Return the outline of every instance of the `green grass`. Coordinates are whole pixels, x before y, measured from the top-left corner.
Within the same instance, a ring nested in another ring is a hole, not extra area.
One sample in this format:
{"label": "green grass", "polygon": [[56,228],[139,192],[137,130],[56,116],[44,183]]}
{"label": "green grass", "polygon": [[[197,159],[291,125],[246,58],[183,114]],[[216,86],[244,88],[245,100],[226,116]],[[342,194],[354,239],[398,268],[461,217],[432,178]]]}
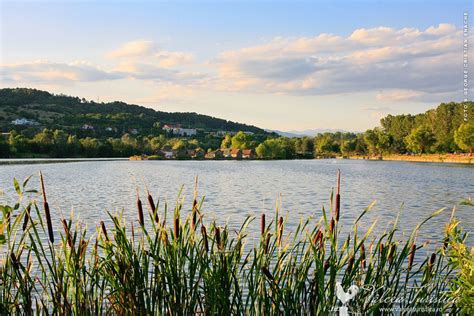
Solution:
{"label": "green grass", "polygon": [[[184,217],[183,200],[180,196],[174,206],[155,203],[149,193],[144,204],[137,195],[137,224],[127,225],[120,214],[109,214],[112,224],[99,223],[95,234],[89,236],[86,229],[71,219],[48,218],[44,210],[49,209],[44,188],[42,204],[36,203],[37,191],[27,191],[28,178],[22,185],[13,180],[19,203],[0,206],[3,215],[1,223],[0,314],[63,314],[176,315],[204,314],[209,315],[326,315],[341,305],[336,295],[339,281],[346,292],[351,285],[359,286],[359,292],[348,304],[349,309],[365,314],[382,314],[385,308],[434,308],[439,313],[468,313],[472,311],[472,282],[473,252],[465,244],[466,237],[455,218],[448,223],[444,236],[440,236],[440,248],[425,257],[424,245],[416,240],[422,225],[442,211],[437,211],[421,222],[409,236],[402,240],[396,239],[397,223],[382,234],[373,235],[376,221],[363,234],[358,232],[361,220],[371,207],[362,212],[348,235],[343,235],[337,217],[344,216],[337,193],[332,213],[325,211],[317,223],[303,219],[294,231],[286,231],[286,221],[276,209],[274,219],[248,217],[237,231],[204,220],[202,209],[203,199],[199,200],[195,192],[192,210]],[[250,225],[260,226],[260,237],[254,242],[246,231]],[[49,221],[62,222],[62,231],[53,231]]]}

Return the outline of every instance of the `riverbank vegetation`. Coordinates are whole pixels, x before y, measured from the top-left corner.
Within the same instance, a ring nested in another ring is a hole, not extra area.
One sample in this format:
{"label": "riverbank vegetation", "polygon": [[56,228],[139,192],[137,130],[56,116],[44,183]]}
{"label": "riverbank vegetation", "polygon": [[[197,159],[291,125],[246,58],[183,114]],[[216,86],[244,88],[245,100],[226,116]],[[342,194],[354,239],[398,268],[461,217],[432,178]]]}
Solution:
{"label": "riverbank vegetation", "polygon": [[[354,221],[352,231],[345,236],[341,231],[341,220],[344,216],[339,185],[331,200],[330,210],[323,209],[315,213],[312,219],[302,219],[295,231],[288,231],[285,215],[277,208],[274,218],[248,217],[237,231],[207,219],[203,205],[204,198],[198,198],[197,189],[189,206],[180,196],[175,204],[160,203],[147,191],[136,197],[136,219],[131,221],[120,214],[109,214],[110,221],[97,223],[97,233],[89,235],[87,229],[73,218],[62,218],[48,204],[44,182],[41,175],[41,197],[33,190],[27,190],[28,178],[22,185],[14,179],[18,200],[12,205],[2,205],[0,283],[0,310],[16,314],[126,314],[191,315],[195,314],[254,315],[311,315],[328,314],[342,307],[363,314],[399,313],[404,314],[473,314],[473,249],[468,246],[460,223],[453,215],[440,238],[439,248],[429,250],[419,234],[424,223],[444,210],[439,210],[420,222],[412,233],[397,240],[397,220],[383,233],[372,234],[377,225],[388,225],[376,222],[362,229],[362,221],[370,206]],[[252,239],[249,229],[258,225],[258,236]]]}
{"label": "riverbank vegetation", "polygon": [[[229,150],[251,150],[255,158],[270,159],[285,159],[348,156],[377,157],[389,155],[411,155],[461,153],[471,153],[474,149],[474,103],[444,103],[424,113],[413,115],[388,115],[380,120],[380,126],[362,133],[340,132],[319,134],[314,137],[305,136],[292,138],[282,137],[255,127],[190,113],[167,113],[118,102],[108,103],[98,103],[77,98],[52,95],[46,92],[29,89],[0,89],[0,102],[4,114],[0,113],[0,125],[3,133],[0,137],[0,158],[58,157],[125,157],[145,155],[160,158],[202,158],[209,152]],[[6,119],[14,117],[21,122],[16,125]],[[221,153],[208,155],[219,158]],[[193,157],[195,151],[203,153]]]}

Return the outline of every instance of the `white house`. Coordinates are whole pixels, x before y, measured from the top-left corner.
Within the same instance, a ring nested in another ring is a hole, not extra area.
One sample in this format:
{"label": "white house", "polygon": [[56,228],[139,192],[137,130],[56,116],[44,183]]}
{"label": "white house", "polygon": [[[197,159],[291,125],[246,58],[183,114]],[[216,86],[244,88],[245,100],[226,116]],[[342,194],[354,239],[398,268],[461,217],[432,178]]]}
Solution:
{"label": "white house", "polygon": [[14,125],[39,125],[39,123],[33,120],[29,120],[25,118],[20,118],[10,122]]}
{"label": "white house", "polygon": [[164,130],[169,133],[170,131],[173,135],[184,136],[193,136],[197,134],[197,130],[196,129],[188,128],[181,128],[181,124],[173,125],[168,124],[163,126],[163,130]]}

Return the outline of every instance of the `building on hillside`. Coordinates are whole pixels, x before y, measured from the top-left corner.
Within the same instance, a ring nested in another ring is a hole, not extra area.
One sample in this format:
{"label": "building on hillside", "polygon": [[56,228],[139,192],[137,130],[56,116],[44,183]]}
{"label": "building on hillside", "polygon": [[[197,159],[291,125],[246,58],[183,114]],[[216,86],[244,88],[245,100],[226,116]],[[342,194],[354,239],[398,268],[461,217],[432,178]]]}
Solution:
{"label": "building on hillside", "polygon": [[84,124],[82,127],[83,130],[94,130],[94,127],[93,126],[88,124]]}
{"label": "building on hillside", "polygon": [[34,120],[30,120],[25,118],[20,118],[10,122],[14,125],[24,125],[35,126],[40,124]]}
{"label": "building on hillside", "polygon": [[231,157],[235,159],[241,159],[242,157],[242,150],[238,149],[232,149],[230,153]]}
{"label": "building on hillside", "polygon": [[173,125],[171,124],[167,124],[163,126],[163,130],[167,132],[168,133],[172,133],[173,135],[182,136],[194,136],[197,134],[197,130],[192,128],[182,128],[180,124]]}
{"label": "building on hillside", "polygon": [[219,159],[223,158],[223,154],[221,150],[217,149],[219,150],[212,151],[207,153],[205,156],[206,159]]}
{"label": "building on hillside", "polygon": [[139,133],[137,129],[135,128],[133,128],[129,130],[130,134],[135,135],[137,135]]}
{"label": "building on hillside", "polygon": [[251,149],[245,149],[243,150],[242,151],[242,158],[245,159],[253,159],[255,158],[255,154],[253,150]]}

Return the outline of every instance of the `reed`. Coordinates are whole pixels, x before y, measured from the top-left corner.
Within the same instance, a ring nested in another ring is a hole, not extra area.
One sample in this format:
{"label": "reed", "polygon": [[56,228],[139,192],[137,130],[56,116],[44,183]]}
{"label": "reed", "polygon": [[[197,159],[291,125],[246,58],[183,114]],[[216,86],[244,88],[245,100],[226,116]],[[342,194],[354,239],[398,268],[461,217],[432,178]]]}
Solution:
{"label": "reed", "polygon": [[[321,218],[314,225],[314,219],[303,219],[293,232],[287,229],[285,220],[278,210],[270,221],[263,213],[254,230],[260,233],[260,238],[253,240],[248,237],[247,230],[255,219],[249,216],[235,232],[214,222],[205,223],[196,191],[192,201],[192,210],[187,214],[181,214],[184,200],[180,198],[170,213],[172,225],[166,226],[169,205],[165,202],[160,211],[147,190],[151,220],[160,212],[161,222],[153,220],[145,224],[143,208],[137,192],[138,226],[127,226],[121,214],[110,214],[109,230],[101,220],[96,233],[88,236],[86,229],[76,223],[73,217],[60,219],[63,229],[56,232],[61,240],[53,246],[51,218],[46,198],[43,178],[40,174],[45,220],[33,197],[30,202],[24,199],[24,188],[18,188],[20,203],[14,207],[0,205],[3,211],[2,225],[9,224],[1,250],[0,282],[0,310],[16,314],[108,314],[129,315],[136,314],[179,315],[203,314],[248,315],[325,315],[342,305],[336,295],[341,287],[345,292],[352,286],[358,286],[359,292],[347,305],[352,311],[364,314],[382,314],[384,308],[421,308],[431,301],[430,308],[436,308],[439,314],[469,310],[469,287],[456,283],[461,269],[453,264],[453,254],[467,247],[459,225],[453,218],[449,224],[451,228],[440,240],[440,248],[425,258],[415,243],[415,239],[422,225],[439,211],[420,223],[410,236],[396,241],[397,222],[385,230],[374,233],[377,223],[373,222],[363,234],[357,233],[362,218],[371,208],[366,209],[354,223],[350,233],[343,237],[340,218],[344,215],[339,211],[328,218],[323,208]],[[50,241],[45,243],[43,236],[48,236]],[[338,191],[339,195],[340,172],[338,173]],[[470,274],[463,272],[463,281]]]}

